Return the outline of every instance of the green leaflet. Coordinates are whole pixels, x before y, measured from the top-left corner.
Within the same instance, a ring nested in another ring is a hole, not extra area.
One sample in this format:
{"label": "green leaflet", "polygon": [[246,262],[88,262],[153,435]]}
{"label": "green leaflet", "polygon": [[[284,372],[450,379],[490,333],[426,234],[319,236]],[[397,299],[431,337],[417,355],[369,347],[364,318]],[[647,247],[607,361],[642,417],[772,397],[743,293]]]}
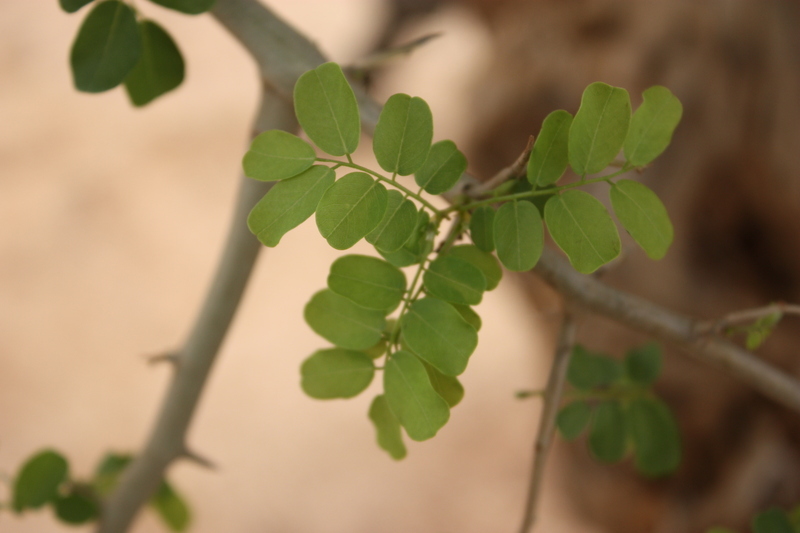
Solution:
{"label": "green leaflet", "polygon": [[76,525],[82,524],[97,519],[100,513],[100,509],[98,503],[92,498],[87,495],[88,487],[72,486],[65,495],[58,495],[55,500],[54,504],[56,515],[61,521],[69,524]]}
{"label": "green leaflet", "polygon": [[17,512],[21,512],[27,509],[34,509],[39,508],[56,498],[60,485],[68,480],[68,463],[62,455],[52,450],[44,450],[31,457],[24,463],[14,479],[12,508]]}
{"label": "green leaflet", "polygon": [[386,323],[383,312],[366,309],[329,290],[323,290],[316,293],[305,307],[304,312],[304,318],[311,328],[318,334],[338,347],[354,350],[366,350],[378,343],[382,336]]}
{"label": "green leaflet", "polygon": [[467,159],[457,148],[454,142],[445,140],[433,144],[424,163],[415,173],[415,180],[417,184],[430,194],[440,195],[452,188],[467,169]]}
{"label": "green leaflet", "polygon": [[351,247],[377,227],[382,219],[387,207],[387,190],[383,185],[365,173],[353,172],[339,179],[325,192],[317,207],[316,216],[316,223],[321,234],[334,249],[343,250]]}
{"label": "green leaflet", "polygon": [[294,90],[294,102],[297,119],[309,138],[320,148],[327,153],[336,156],[351,154],[356,150],[360,139],[360,122],[358,105],[353,91],[339,66],[335,63],[329,62],[305,73],[297,80]]}
{"label": "green leaflet", "polygon": [[430,150],[433,133],[433,126],[431,113],[427,103],[420,98],[400,93],[391,96],[384,106],[375,129],[373,140],[373,150],[379,164],[385,171],[405,175],[411,175],[422,166],[426,159]]}
{"label": "green leaflet", "polygon": [[470,263],[481,271],[486,281],[486,290],[490,291],[497,287],[502,277],[502,269],[497,259],[490,253],[485,252],[476,246],[467,244],[451,247],[447,254],[464,260]]}
{"label": "green leaflet", "polygon": [[457,376],[465,370],[470,356],[477,345],[477,333],[450,304],[436,298],[426,297],[414,302],[401,319],[401,324],[403,339],[410,349],[445,375]]}
{"label": "green leaflet", "polygon": [[586,390],[609,385],[620,377],[622,370],[618,361],[606,356],[590,352],[580,345],[576,345],[573,349],[567,373],[567,380],[571,385],[580,390]]}
{"label": "green leaflet", "polygon": [[388,312],[397,307],[404,295],[406,287],[406,277],[398,268],[383,260],[374,257],[359,255],[346,255],[338,259],[332,264],[327,282],[329,288],[336,293],[365,308]]}
{"label": "green leaflet", "polygon": [[610,86],[599,81],[588,86],[583,93],[580,107],[572,122],[569,133],[569,162],[576,173],[580,176],[600,172],[616,157],[622,147],[626,137],[631,116],[631,108],[629,96],[625,89]]}
{"label": "green leaflet", "polygon": [[156,98],[178,87],[184,79],[184,62],[178,47],[167,32],[153,21],[141,20],[138,25],[142,47],[142,52],[138,61],[123,80],[129,97],[134,106],[144,106]]}
{"label": "green leaflet", "polygon": [[587,402],[580,400],[568,404],[559,410],[556,421],[557,426],[564,439],[569,440],[574,440],[583,432],[589,423],[593,411]]}
{"label": "green leaflet", "polygon": [[59,0],[60,7],[67,13],[72,13],[78,11],[82,7],[86,5],[93,0]]}
{"label": "green leaflet", "polygon": [[107,496],[116,487],[119,477],[123,471],[133,460],[133,456],[126,454],[120,454],[108,453],[98,465],[92,481],[92,485],[95,491],[101,496]]}
{"label": "green leaflet", "polygon": [[671,142],[672,135],[682,116],[682,106],[679,100],[664,86],[653,86],[643,92],[643,102],[633,115],[624,145],[624,151],[626,158],[630,164],[636,167],[640,167],[649,163],[661,154]]}
{"label": "green leaflet", "polygon": [[463,399],[464,393],[464,387],[456,377],[444,375],[435,368],[423,360],[422,362],[428,374],[431,384],[436,392],[440,396],[445,400],[450,408],[455,407]]}
{"label": "green leaflet", "polygon": [[252,142],[243,159],[243,166],[244,174],[251,178],[263,181],[273,181],[282,180],[298,175],[312,166],[316,158],[313,148],[303,140],[293,134],[279,130],[269,130],[258,135]]}
{"label": "green leaflet", "polygon": [[125,3],[115,0],[100,2],[91,10],[81,26],[71,49],[70,60],[74,83],[78,90],[86,92],[101,92],[115,87],[121,83],[139,60],[143,48],[134,11]]}
{"label": "green leaflet", "polygon": [[430,240],[428,233],[430,226],[430,217],[426,211],[420,210],[418,213],[416,226],[411,236],[401,248],[395,252],[385,252],[380,249],[376,249],[384,258],[392,264],[398,267],[405,267],[418,263],[427,257],[433,247],[432,234]]}
{"label": "green leaflet", "polygon": [[276,246],[284,235],[307,219],[314,213],[324,194],[335,182],[335,173],[328,167],[316,165],[297,176],[278,182],[269,191],[258,203],[249,214],[247,223],[250,230],[264,245],[271,247]]}
{"label": "green leaflet", "polygon": [[149,0],[152,2],[167,8],[191,15],[198,14],[208,11],[214,4],[215,0]]}
{"label": "green leaflet", "polygon": [[544,187],[556,183],[564,173],[569,162],[568,151],[568,145],[569,133],[573,118],[569,112],[562,110],[558,110],[549,114],[542,123],[541,129],[531,152],[527,167],[527,179],[533,186]]}
{"label": "green leaflet", "polygon": [[458,304],[475,305],[481,302],[483,292],[486,288],[486,279],[480,270],[469,262],[452,255],[440,256],[430,263],[423,277],[423,281],[426,293],[431,296],[450,302]]}
{"label": "green leaflet", "polygon": [[156,493],[150,500],[150,505],[157,513],[170,530],[177,532],[185,531],[188,527],[191,521],[191,514],[189,509],[183,498],[177,493],[169,483],[163,480]]}
{"label": "green leaflet", "polygon": [[490,206],[483,206],[477,208],[472,214],[469,227],[471,240],[480,249],[486,252],[491,252],[495,250],[494,235],[494,224],[495,210]]}
{"label": "green leaflet", "polygon": [[672,243],[674,232],[669,216],[664,206],[656,194],[643,184],[631,180],[621,179],[611,186],[610,195],[612,206],[620,222],[623,226],[650,258],[656,260],[663,258]]}
{"label": "green leaflet", "polygon": [[654,343],[649,343],[642,346],[629,350],[625,358],[624,363],[625,373],[631,381],[644,385],[651,385],[657,378],[661,370],[661,350],[658,344]]}
{"label": "green leaflet", "polygon": [[536,207],[530,202],[511,201],[504,204],[497,211],[494,222],[494,240],[500,262],[508,269],[512,271],[527,271],[534,267],[541,255],[543,248],[543,227],[541,217]]}
{"label": "green leaflet", "polygon": [[619,402],[613,401],[607,401],[598,405],[595,410],[588,441],[590,450],[599,461],[607,463],[615,463],[624,457],[626,449],[626,433],[625,414]]}
{"label": "green leaflet", "polygon": [[778,508],[774,507],[755,516],[752,521],[752,527],[753,533],[796,533],[795,529],[792,525],[786,513]]}
{"label": "green leaflet", "polygon": [[376,429],[378,445],[384,450],[388,452],[393,459],[398,460],[402,459],[406,456],[407,452],[406,448],[403,442],[400,423],[390,409],[384,395],[378,395],[373,401],[370,407],[368,416],[373,423]]}
{"label": "green leaflet", "polygon": [[479,315],[468,305],[454,304],[450,304],[457,310],[464,320],[476,330],[476,332],[479,332],[482,326],[482,321]]}
{"label": "green leaflet", "polygon": [[447,422],[450,414],[448,404],[433,388],[423,364],[413,355],[404,351],[397,351],[389,358],[384,369],[384,396],[389,407],[412,440],[420,441],[432,438]]}
{"label": "green leaflet", "polygon": [[381,221],[375,229],[366,236],[367,242],[374,245],[377,249],[389,253],[398,251],[411,237],[417,225],[418,218],[417,209],[413,201],[404,198],[402,193],[397,190],[393,189],[387,192],[387,208]]}
{"label": "green leaflet", "polygon": [[603,205],[595,198],[586,192],[575,190],[569,190],[550,198],[545,207],[545,222],[554,241],[568,256],[573,267],[581,273],[588,274],[617,257],[622,249],[616,226]]}
{"label": "green leaflet", "polygon": [[668,407],[660,400],[648,398],[639,398],[632,401],[628,407],[627,417],[630,434],[634,443],[636,458],[636,467],[642,473],[649,476],[662,476],[672,472],[678,467],[681,457],[681,451],[680,438],[677,425]]}
{"label": "green leaflet", "polygon": [[357,395],[367,388],[373,379],[375,369],[372,358],[362,352],[337,348],[316,351],[301,364],[301,387],[308,396],[318,399],[351,398]]}

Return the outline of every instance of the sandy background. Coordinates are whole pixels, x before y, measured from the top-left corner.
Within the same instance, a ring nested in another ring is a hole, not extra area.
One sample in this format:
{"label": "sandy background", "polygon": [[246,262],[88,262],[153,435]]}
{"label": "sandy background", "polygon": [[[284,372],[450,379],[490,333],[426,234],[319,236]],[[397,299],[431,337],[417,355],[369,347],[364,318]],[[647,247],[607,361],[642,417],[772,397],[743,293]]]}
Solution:
{"label": "sandy background", "polygon": [[[85,12],[67,16],[54,1],[0,2],[0,472],[11,475],[26,457],[44,447],[54,447],[69,457],[74,476],[88,476],[105,451],[135,451],[146,437],[170,375],[167,366],[147,366],[146,356],[179,347],[191,324],[212,273],[228,223],[241,158],[257,98],[256,72],[241,48],[208,16],[192,18],[170,13],[141,0],[136,7],[170,29],[185,55],[188,75],[181,89],[140,111],[132,108],[121,88],[98,96],[73,90],[67,61],[70,44]],[[467,396],[435,440],[409,446],[409,458],[397,464],[377,448],[366,413],[372,393],[350,401],[317,402],[304,396],[299,387],[299,363],[324,344],[302,322],[302,306],[324,284],[329,264],[336,256],[316,233],[312,221],[287,236],[278,248],[264,253],[191,429],[189,444],[221,466],[215,473],[179,463],[169,475],[194,508],[194,532],[494,532],[515,530],[520,514],[539,404],[514,400],[514,390],[541,387],[546,379],[543,360],[549,343],[541,329],[549,316],[534,316],[508,283],[484,298],[481,343],[464,378]],[[437,138],[464,139],[467,125],[455,118],[470,116],[465,88],[486,57],[485,39],[473,21],[458,11],[448,11],[414,32],[445,29],[447,35],[417,53],[385,80],[379,94],[402,91],[426,97],[435,113]],[[356,58],[372,38],[383,11],[378,0],[286,0],[270,4],[315,39],[329,56],[343,62]],[[0,512],[0,531],[45,533],[64,530],[45,511],[18,518]],[[543,532],[579,531],[565,514],[558,492],[549,491],[543,502]],[[139,533],[163,530],[152,514],[146,512],[133,529]]]}

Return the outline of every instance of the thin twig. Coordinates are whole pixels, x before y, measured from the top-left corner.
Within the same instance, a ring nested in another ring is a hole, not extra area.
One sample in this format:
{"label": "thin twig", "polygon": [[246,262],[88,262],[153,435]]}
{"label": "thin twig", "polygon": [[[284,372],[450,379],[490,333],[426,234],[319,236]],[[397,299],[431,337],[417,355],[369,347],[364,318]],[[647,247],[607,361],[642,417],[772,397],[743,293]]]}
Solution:
{"label": "thin twig", "polygon": [[761,318],[778,313],[785,315],[796,315],[800,316],[800,305],[781,302],[776,302],[766,306],[739,311],[731,313],[717,320],[702,322],[697,324],[697,334],[718,333],[731,326],[755,321]]}
{"label": "thin twig", "polygon": [[398,46],[376,51],[357,61],[356,61],[343,70],[353,73],[355,77],[363,76],[366,72],[383,66],[400,56],[409,55],[418,48],[441,36],[443,33],[438,32],[427,34],[412,41]]}
{"label": "thin twig", "polygon": [[181,457],[187,460],[204,468],[211,470],[217,470],[217,466],[215,462],[212,461],[206,457],[199,454],[193,451],[187,449],[182,452]]}
{"label": "thin twig", "polygon": [[544,473],[549,452],[555,435],[556,417],[560,403],[575,337],[577,327],[574,315],[567,309],[562,323],[551,370],[543,398],[543,409],[534,448],[534,454],[525,509],[519,533],[528,533],[536,522],[536,510],[544,478]]}
{"label": "thin twig", "polygon": [[519,178],[525,175],[527,170],[527,164],[531,154],[535,138],[531,135],[524,150],[513,164],[501,170],[488,180],[470,190],[472,196],[479,196],[492,190],[509,180]]}

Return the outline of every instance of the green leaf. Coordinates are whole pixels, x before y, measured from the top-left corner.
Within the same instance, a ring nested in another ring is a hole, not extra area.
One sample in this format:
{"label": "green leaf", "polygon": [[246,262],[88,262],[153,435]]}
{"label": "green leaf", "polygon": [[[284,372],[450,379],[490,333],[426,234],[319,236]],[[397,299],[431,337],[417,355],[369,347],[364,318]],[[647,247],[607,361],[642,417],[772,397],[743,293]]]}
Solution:
{"label": "green leaf", "polygon": [[512,271],[526,271],[532,269],[538,261],[542,253],[544,240],[542,220],[538,210],[531,202],[512,201],[504,204],[497,211],[494,222],[494,241],[497,248],[497,255],[501,263],[508,269]]}
{"label": "green leaf", "polygon": [[67,13],[72,13],[78,11],[82,7],[93,1],[91,0],[59,0],[60,7]]}
{"label": "green leaf", "polygon": [[753,533],[794,533],[794,529],[785,512],[777,507],[773,508],[758,514],[753,518],[752,523]]}
{"label": "green leaf", "polygon": [[462,318],[478,332],[482,326],[482,321],[479,315],[468,305],[454,304],[450,304],[461,314]]}
{"label": "green leaf", "polygon": [[14,481],[12,506],[17,513],[29,508],[34,509],[39,508],[55,499],[58,493],[59,486],[68,479],[68,463],[62,455],[52,450],[45,450],[28,459],[22,466]]}
{"label": "green leaf", "polygon": [[433,246],[433,235],[428,235],[430,227],[430,217],[426,211],[422,210],[418,212],[418,214],[416,226],[411,236],[399,250],[395,252],[385,252],[380,249],[376,249],[384,258],[392,264],[398,267],[405,267],[418,263],[427,257]]}
{"label": "green leaf", "polygon": [[388,312],[397,307],[404,295],[406,287],[406,277],[398,268],[383,260],[374,257],[359,255],[346,255],[336,260],[331,266],[330,273],[327,280],[328,287],[336,293],[347,298],[362,307]]}
{"label": "green leaf", "polygon": [[471,217],[469,226],[471,239],[478,248],[486,252],[491,252],[495,250],[494,235],[494,224],[495,210],[490,206],[483,206],[474,210]]}
{"label": "green leaf", "polygon": [[625,89],[610,86],[599,81],[588,86],[583,93],[580,107],[572,122],[569,133],[569,162],[576,173],[580,176],[600,172],[616,157],[622,147],[626,137],[631,117],[631,108],[629,96]]}
{"label": "green leaf", "polygon": [[342,177],[327,190],[317,206],[316,217],[317,226],[321,234],[334,249],[343,250],[351,247],[377,227],[383,217],[387,207],[387,190],[383,185],[365,173],[353,172]]}
{"label": "green leaf", "polygon": [[386,322],[382,311],[369,310],[357,305],[348,299],[329,290],[323,290],[316,293],[305,307],[304,312],[304,318],[311,328],[318,334],[335,345],[344,348],[355,350],[366,350],[378,343],[381,338]]}
{"label": "green leaf", "polygon": [[470,356],[476,347],[478,338],[475,329],[464,320],[457,310],[447,303],[435,298],[428,297],[415,301],[401,319],[402,336],[410,349],[445,375],[457,376],[465,370]]}
{"label": "green leaf", "polygon": [[579,436],[588,425],[591,418],[592,410],[588,403],[582,400],[570,403],[561,408],[557,416],[556,424],[565,440],[573,440]]}
{"label": "green leaf", "polygon": [[203,13],[209,10],[214,4],[216,0],[150,0],[155,4],[187,14],[193,15]]}
{"label": "green leaf", "polygon": [[263,181],[274,181],[281,180],[295,176],[303,172],[312,166],[316,158],[313,148],[303,140],[293,134],[279,130],[270,130],[257,135],[243,159],[244,174],[251,178]]}
{"label": "green leaf", "polygon": [[635,446],[636,466],[639,471],[648,476],[662,476],[670,473],[678,467],[681,457],[681,447],[678,427],[668,406],[659,400],[651,398],[639,398],[633,400],[628,407],[627,419],[629,424],[630,433]]}
{"label": "green leaf", "polygon": [[650,385],[655,381],[661,370],[662,359],[660,346],[655,343],[649,343],[628,351],[624,363],[626,374],[633,381],[645,385]]}
{"label": "green leaf", "polygon": [[92,481],[92,485],[96,493],[101,496],[106,496],[115,488],[120,475],[125,468],[132,462],[133,456],[126,454],[122,454],[108,453],[98,465],[96,469],[94,477]]}
{"label": "green leaf", "polygon": [[650,258],[656,260],[663,258],[672,243],[673,237],[673,227],[666,209],[656,194],[643,184],[630,180],[622,179],[611,186],[610,195],[612,205],[617,217],[623,226]]}
{"label": "green leaf", "polygon": [[265,245],[271,247],[277,246],[283,236],[289,231],[299,225],[313,214],[325,192],[334,184],[335,174],[330,168],[320,165],[316,165],[297,176],[281,181],[274,185],[252,210],[248,217],[248,226],[251,232]]}
{"label": "green leaf", "polygon": [[308,396],[319,399],[352,398],[367,388],[373,379],[375,369],[372,358],[362,352],[337,348],[316,351],[301,364],[301,387]]}
{"label": "green leaf", "polygon": [[602,203],[586,192],[575,190],[569,190],[559,195],[553,196],[545,205],[545,222],[554,241],[567,255],[573,267],[581,273],[588,274],[617,257],[622,249],[616,226]]}
{"label": "green leaf", "polygon": [[466,261],[479,269],[484,276],[486,281],[486,290],[490,291],[497,287],[502,277],[502,269],[497,259],[490,253],[484,252],[476,246],[467,244],[451,247],[447,254]]}
{"label": "green leaf", "polygon": [[464,387],[456,377],[444,375],[434,367],[423,360],[422,362],[428,374],[431,384],[436,392],[445,400],[450,408],[455,407],[463,399],[464,393]]}
{"label": "green leaf", "polygon": [[447,140],[436,142],[431,146],[427,158],[415,174],[415,180],[417,184],[430,194],[442,194],[453,187],[467,168],[467,159],[457,148],[454,142]]}
{"label": "green leaf", "polygon": [[139,60],[143,49],[134,11],[125,3],[115,0],[109,0],[97,4],[82,23],[71,50],[70,60],[74,83],[78,90],[86,92],[101,92],[115,87],[121,83]]}
{"label": "green leaf", "polygon": [[384,395],[378,395],[373,401],[370,407],[368,416],[373,423],[376,429],[378,446],[388,452],[393,459],[398,460],[402,459],[408,454],[402,438],[400,423],[390,409]]}
{"label": "green leaf", "polygon": [[569,133],[573,118],[569,112],[562,110],[558,110],[549,114],[543,122],[539,135],[534,144],[527,166],[527,179],[534,186],[542,187],[554,184],[559,180],[565,171],[569,161],[568,152],[568,145]]}
{"label": "green leaf", "polygon": [[580,390],[588,390],[609,385],[621,376],[622,370],[618,361],[606,356],[590,352],[580,345],[576,345],[572,352],[567,374],[567,379],[570,384]]}
{"label": "green leaf", "polygon": [[643,102],[632,116],[628,133],[624,143],[624,151],[627,161],[635,167],[640,167],[649,163],[661,154],[669,145],[674,131],[680,121],[682,114],[682,106],[679,100],[664,86],[653,86],[643,92]]}
{"label": "green leaf", "polygon": [[418,219],[417,210],[413,201],[404,198],[402,193],[392,188],[387,194],[387,208],[381,221],[375,229],[365,237],[368,243],[375,245],[376,249],[386,252],[397,252],[410,239],[417,225]]}
{"label": "green leaf", "polygon": [[154,496],[150,499],[150,504],[170,530],[178,532],[185,531],[188,527],[191,521],[191,513],[185,501],[172,487],[168,482],[162,481],[161,485]]}
{"label": "green leaf", "polygon": [[97,501],[96,501],[83,491],[73,488],[65,495],[58,495],[54,504],[56,515],[60,521],[70,524],[75,525],[82,524],[97,519],[100,513],[100,509]]}
{"label": "green leaf", "polygon": [[420,98],[398,93],[390,97],[384,106],[375,129],[373,140],[373,150],[379,164],[385,171],[405,175],[410,175],[419,169],[427,158],[433,134],[432,116],[427,103]]}
{"label": "green leaf", "polygon": [[184,79],[184,62],[178,47],[167,32],[153,21],[143,20],[138,24],[142,47],[142,53],[137,63],[124,79],[125,88],[132,103],[136,106],[143,106],[160,96],[178,87]]}
{"label": "green leaf", "polygon": [[309,138],[321,149],[331,155],[340,156],[353,153],[357,148],[360,138],[360,122],[358,106],[354,93],[338,64],[329,62],[303,74],[296,83],[294,90],[294,102],[297,119]]}
{"label": "green leaf", "polygon": [[479,269],[467,261],[451,255],[446,255],[438,257],[430,263],[422,278],[426,294],[457,304],[475,305],[481,302],[483,292],[486,288],[486,279]]}
{"label": "green leaf", "polygon": [[590,450],[599,461],[607,463],[615,463],[624,457],[626,449],[626,429],[624,412],[618,401],[607,401],[598,405],[595,410],[588,441]]}
{"label": "green leaf", "polygon": [[384,394],[389,407],[412,440],[420,441],[432,438],[449,420],[449,408],[447,402],[434,390],[424,366],[414,355],[404,351],[398,351],[391,355],[384,370]]}

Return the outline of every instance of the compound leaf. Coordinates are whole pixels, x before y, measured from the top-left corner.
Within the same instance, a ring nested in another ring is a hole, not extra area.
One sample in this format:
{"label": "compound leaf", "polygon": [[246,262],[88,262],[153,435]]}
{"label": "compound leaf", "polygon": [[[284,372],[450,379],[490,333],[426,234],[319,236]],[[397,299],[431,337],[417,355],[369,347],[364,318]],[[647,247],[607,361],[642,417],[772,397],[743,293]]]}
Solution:
{"label": "compound leaf", "polygon": [[483,292],[486,288],[486,280],[480,269],[469,262],[449,254],[438,257],[430,263],[423,277],[424,288],[427,294],[455,304],[475,305],[481,302]]}
{"label": "compound leaf", "polygon": [[411,238],[418,221],[417,209],[413,201],[404,198],[402,193],[392,188],[387,194],[387,208],[381,221],[375,229],[366,236],[366,240],[379,250],[390,253],[398,251]]}
{"label": "compound leaf", "polygon": [[58,495],[54,503],[56,515],[62,522],[75,525],[82,524],[99,518],[100,509],[97,501],[75,487],[70,490],[68,494],[64,495]]}
{"label": "compound leaf", "polygon": [[478,248],[486,252],[491,252],[495,250],[494,235],[494,224],[495,210],[490,206],[483,206],[474,210],[471,217],[469,226],[471,239]]}
{"label": "compound leaf", "polygon": [[567,380],[571,385],[580,390],[590,390],[597,387],[607,386],[619,378],[622,374],[622,370],[618,361],[606,356],[590,352],[580,345],[576,345],[573,349],[567,373]]}
{"label": "compound leaf", "polygon": [[406,279],[404,273],[396,267],[385,261],[375,257],[359,255],[346,255],[336,260],[331,266],[330,273],[327,280],[328,287],[336,293],[347,298],[362,307],[388,312],[394,309],[402,300],[406,287]]}
{"label": "compound leaf", "polygon": [[588,441],[590,450],[599,461],[607,463],[614,463],[624,458],[626,447],[626,433],[625,414],[619,402],[615,401],[607,401],[598,405],[595,410]]}
{"label": "compound leaf", "polygon": [[583,94],[580,107],[571,124],[568,143],[569,161],[575,172],[581,176],[602,171],[616,156],[622,147],[626,137],[631,117],[631,108],[629,96],[626,90],[599,82],[588,85]]}
{"label": "compound leaf", "polygon": [[427,103],[420,98],[398,93],[390,97],[384,106],[375,129],[373,141],[373,150],[379,164],[385,171],[405,175],[410,175],[419,169],[425,161],[430,150],[433,133],[432,115]]}
{"label": "compound leaf", "polygon": [[295,176],[303,172],[312,166],[316,157],[313,148],[306,142],[293,134],[280,130],[268,130],[258,135],[251,144],[243,159],[243,166],[244,174],[251,178],[263,181],[274,181],[281,180]]}
{"label": "compound leaf", "polygon": [[619,220],[623,226],[650,258],[656,260],[663,258],[672,242],[673,238],[673,227],[666,209],[656,194],[646,186],[636,181],[621,179],[611,186],[610,195],[612,206]]}
{"label": "compound leaf", "polygon": [[102,92],[115,87],[121,83],[139,60],[142,52],[142,44],[134,11],[125,3],[115,0],[100,2],[91,10],[81,26],[71,49],[70,60],[74,83],[78,90],[86,92]]}
{"label": "compound leaf", "polygon": [[191,514],[187,504],[184,500],[173,488],[169,483],[163,480],[156,493],[150,500],[150,504],[170,530],[178,532],[185,531],[189,526],[191,519]]}
{"label": "compound leaf", "polygon": [[138,25],[142,46],[142,52],[138,61],[123,80],[129,97],[134,106],[143,106],[160,96],[178,87],[184,79],[184,62],[179,49],[168,33],[153,21],[143,19]]}
{"label": "compound leaf", "polygon": [[648,476],[660,476],[668,474],[678,467],[681,457],[681,449],[679,431],[674,418],[668,406],[659,400],[651,398],[639,398],[633,400],[628,407],[627,419],[631,436],[635,447],[636,467],[642,473]]}
{"label": "compound leaf", "polygon": [[384,395],[380,395],[375,398],[371,404],[368,415],[376,429],[378,446],[389,453],[392,458],[396,460],[402,459],[406,456],[407,452],[406,448],[403,442],[400,423],[390,409],[388,404]]}
{"label": "compound leaf", "polygon": [[465,260],[479,269],[484,276],[486,283],[486,290],[490,291],[497,287],[502,277],[502,269],[497,259],[490,253],[485,252],[476,246],[466,244],[452,247],[446,254]]}
{"label": "compound leaf", "polygon": [[173,10],[192,15],[207,12],[213,5],[216,0],[150,0],[154,3]]}
{"label": "compound leaf", "polygon": [[398,267],[403,267],[412,265],[418,263],[428,256],[433,246],[432,236],[429,237],[428,232],[430,224],[430,217],[425,209],[418,212],[416,225],[410,237],[400,249],[395,252],[386,252],[376,247],[379,254],[392,264]]}
{"label": "compound leaf", "polygon": [[622,249],[616,226],[602,203],[591,195],[583,191],[570,190],[550,198],[545,206],[545,222],[554,241],[567,255],[573,267],[581,273],[588,274],[617,257]]}
{"label": "compound leaf", "polygon": [[389,407],[412,440],[421,441],[431,438],[449,421],[449,408],[447,402],[434,390],[424,366],[413,354],[403,351],[397,351],[389,357],[384,372],[384,394]]}
{"label": "compound leaf", "polygon": [[556,183],[564,173],[569,162],[568,151],[569,133],[573,118],[569,112],[562,110],[558,110],[549,114],[542,123],[541,129],[532,149],[527,168],[527,179],[533,186],[544,187]]}
{"label": "compound leaf", "polygon": [[625,358],[624,363],[626,374],[632,381],[645,385],[650,385],[655,381],[661,370],[662,359],[660,346],[655,343],[649,343],[628,351]]}
{"label": "compound leaf", "polygon": [[62,455],[52,450],[45,450],[29,458],[22,466],[14,481],[12,506],[15,511],[20,512],[29,508],[34,509],[39,508],[56,498],[60,485],[66,481],[68,476],[68,463]]}
{"label": "compound leaf", "polygon": [[454,142],[449,140],[444,140],[433,144],[424,163],[415,173],[415,180],[417,184],[430,194],[441,194],[453,187],[467,168],[467,159],[457,148]]}
{"label": "compound leaf", "polygon": [[661,154],[671,142],[672,135],[682,116],[682,106],[679,100],[664,86],[653,86],[643,92],[643,102],[632,116],[628,133],[624,143],[624,151],[627,161],[635,167],[640,167],[649,163]]}
{"label": "compound leaf", "polygon": [[415,301],[401,319],[401,324],[403,339],[410,349],[445,375],[457,376],[465,370],[470,356],[476,347],[478,338],[476,330],[464,320],[459,312],[449,304],[436,298],[427,297]]}
{"label": "compound leaf", "polygon": [[360,138],[360,122],[358,106],[354,93],[338,64],[329,62],[305,73],[297,80],[294,90],[294,103],[297,119],[309,138],[321,149],[330,155],[339,156],[353,153],[357,148]]}
{"label": "compound leaf", "polygon": [[316,223],[321,234],[334,249],[343,250],[351,247],[377,227],[384,215],[387,205],[387,190],[383,185],[365,173],[354,172],[344,176],[331,186],[323,195],[316,210]]}
{"label": "compound leaf", "polygon": [[318,334],[338,347],[354,350],[365,350],[370,348],[380,341],[386,322],[383,312],[363,308],[346,298],[326,289],[316,293],[305,307],[304,312],[304,318],[311,328]]}
{"label": "compound leaf", "polygon": [[308,396],[318,399],[351,398],[357,395],[369,386],[373,378],[375,369],[373,361],[368,355],[362,352],[337,348],[316,351],[301,364],[301,387]]}
{"label": "compound leaf", "polygon": [[82,7],[93,1],[91,0],[59,0],[60,7],[67,13],[72,13],[78,11]]}
{"label": "compound leaf", "polygon": [[567,440],[573,440],[579,436],[587,426],[591,418],[592,410],[588,403],[582,400],[579,400],[568,404],[559,410],[556,421],[557,426],[563,437]]}
{"label": "compound leaf", "polygon": [[544,241],[542,220],[538,210],[532,203],[523,201],[512,201],[502,205],[497,211],[494,221],[494,240],[500,262],[508,269],[512,271],[527,271],[535,266],[541,256]]}
{"label": "compound leaf", "polygon": [[250,230],[264,245],[271,247],[277,246],[281,239],[287,232],[296,227],[311,216],[315,212],[320,201],[326,191],[334,184],[335,174],[329,167],[317,165],[296,176],[279,182],[273,186],[252,210],[248,217],[247,223]]}

